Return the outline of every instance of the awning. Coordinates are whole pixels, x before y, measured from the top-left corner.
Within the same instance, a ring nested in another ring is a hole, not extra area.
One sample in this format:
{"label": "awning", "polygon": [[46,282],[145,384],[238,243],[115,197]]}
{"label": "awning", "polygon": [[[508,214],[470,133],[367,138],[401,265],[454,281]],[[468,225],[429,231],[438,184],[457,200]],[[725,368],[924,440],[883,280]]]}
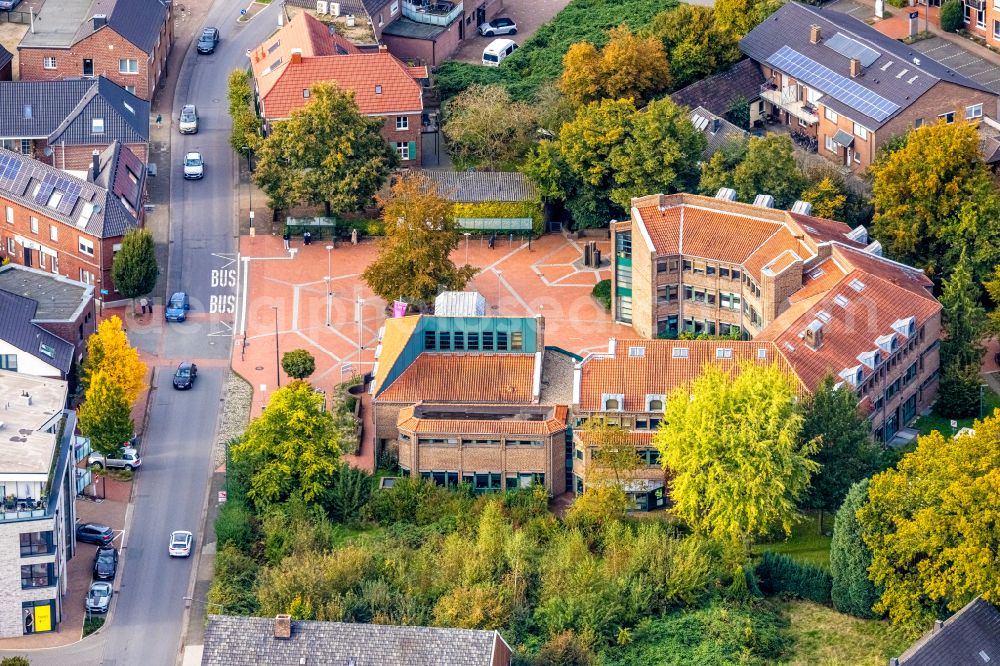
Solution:
{"label": "awning", "polygon": [[851,147],[854,141],[854,137],[850,134],[843,130],[838,130],[834,137],[833,136],[833,141],[839,144],[844,147]]}

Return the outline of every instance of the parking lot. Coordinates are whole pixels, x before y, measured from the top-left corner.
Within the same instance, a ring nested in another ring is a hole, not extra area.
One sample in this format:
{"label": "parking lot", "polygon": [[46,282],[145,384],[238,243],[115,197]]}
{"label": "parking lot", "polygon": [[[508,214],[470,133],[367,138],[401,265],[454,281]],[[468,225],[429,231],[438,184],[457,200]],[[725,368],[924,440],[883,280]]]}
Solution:
{"label": "parking lot", "polygon": [[985,60],[939,37],[933,37],[912,44],[911,48],[930,57],[956,72],[968,77],[989,88],[994,92],[1000,93],[1000,66]]}
{"label": "parking lot", "polygon": [[[539,27],[549,21],[568,4],[569,0],[505,0],[503,9],[497,15],[514,19],[518,29],[518,34],[505,36],[516,41],[519,45],[523,45],[525,41],[535,34]],[[466,40],[454,55],[452,59],[481,65],[483,49],[495,38],[491,37],[482,37],[477,34],[474,38]]]}

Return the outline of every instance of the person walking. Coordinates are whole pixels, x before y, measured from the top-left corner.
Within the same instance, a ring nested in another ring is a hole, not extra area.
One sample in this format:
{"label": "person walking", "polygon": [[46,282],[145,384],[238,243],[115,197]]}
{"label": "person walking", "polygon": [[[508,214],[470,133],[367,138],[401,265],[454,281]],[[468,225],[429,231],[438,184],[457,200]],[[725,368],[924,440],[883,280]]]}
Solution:
{"label": "person walking", "polygon": [[290,232],[286,229],[283,234],[283,239],[284,249],[287,250],[290,248]]}

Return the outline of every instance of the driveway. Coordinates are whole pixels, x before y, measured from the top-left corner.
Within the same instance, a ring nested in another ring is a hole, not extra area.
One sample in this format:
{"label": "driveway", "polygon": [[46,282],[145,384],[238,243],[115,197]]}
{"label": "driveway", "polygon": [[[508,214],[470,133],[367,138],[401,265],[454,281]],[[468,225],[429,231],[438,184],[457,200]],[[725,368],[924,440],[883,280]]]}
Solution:
{"label": "driveway", "polygon": [[940,37],[934,37],[911,44],[911,48],[930,57],[956,72],[968,77],[990,89],[994,92],[1000,94],[1000,67],[979,57],[964,49]]}
{"label": "driveway", "polygon": [[[548,22],[568,4],[570,0],[505,0],[503,9],[499,12],[498,16],[510,17],[514,20],[518,28],[518,33],[511,37],[521,45],[536,33],[539,27]],[[478,35],[472,39],[467,40],[453,56],[453,60],[477,64],[481,64],[483,50],[495,37],[482,37]]]}

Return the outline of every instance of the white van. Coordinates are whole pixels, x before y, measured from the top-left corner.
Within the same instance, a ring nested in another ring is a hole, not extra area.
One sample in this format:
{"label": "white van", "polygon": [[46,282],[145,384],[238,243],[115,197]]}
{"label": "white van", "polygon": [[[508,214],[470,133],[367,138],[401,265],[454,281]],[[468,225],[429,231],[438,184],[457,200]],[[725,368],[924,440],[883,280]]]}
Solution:
{"label": "white van", "polygon": [[512,40],[504,38],[494,39],[484,50],[482,57],[482,64],[488,66],[498,66],[501,62],[518,48],[518,44]]}

